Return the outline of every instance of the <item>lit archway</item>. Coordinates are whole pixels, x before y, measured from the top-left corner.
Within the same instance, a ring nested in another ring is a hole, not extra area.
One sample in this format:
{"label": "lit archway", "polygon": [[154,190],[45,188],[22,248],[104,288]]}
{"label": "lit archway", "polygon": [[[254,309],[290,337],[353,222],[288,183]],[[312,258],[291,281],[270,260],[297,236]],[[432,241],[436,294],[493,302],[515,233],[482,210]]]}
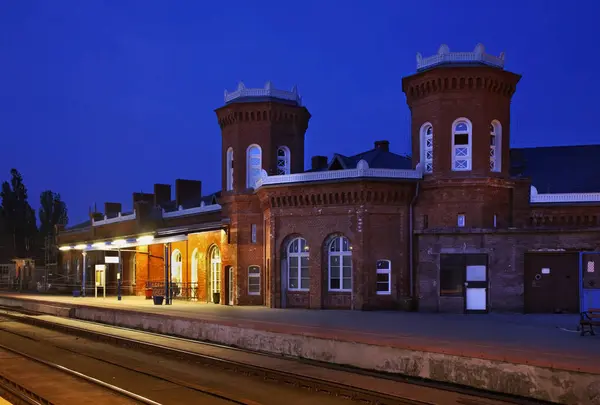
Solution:
{"label": "lit archway", "polygon": [[209,295],[207,301],[210,302],[216,303],[220,302],[221,282],[221,257],[219,248],[215,245],[210,248],[208,257],[209,257],[210,278],[209,287]]}

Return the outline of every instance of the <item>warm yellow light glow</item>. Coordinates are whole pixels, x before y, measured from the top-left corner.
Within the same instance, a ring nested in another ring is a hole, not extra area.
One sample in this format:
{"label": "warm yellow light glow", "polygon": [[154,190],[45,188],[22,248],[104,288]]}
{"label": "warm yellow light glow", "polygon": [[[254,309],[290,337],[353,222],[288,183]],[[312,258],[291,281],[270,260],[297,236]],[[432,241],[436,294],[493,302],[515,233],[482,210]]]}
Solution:
{"label": "warm yellow light glow", "polygon": [[67,251],[71,249],[71,247],[69,246],[63,246],[58,249],[62,251]]}
{"label": "warm yellow light glow", "polygon": [[97,242],[92,245],[92,247],[98,248],[106,246],[106,243],[104,242]]}
{"label": "warm yellow light glow", "polygon": [[115,245],[123,245],[127,243],[128,242],[124,239],[116,239],[118,240],[114,240],[113,243]]}
{"label": "warm yellow light glow", "polygon": [[137,242],[145,244],[148,244],[154,240],[154,236],[152,235],[147,235],[137,238]]}
{"label": "warm yellow light glow", "polygon": [[75,246],[75,249],[78,250],[83,250],[88,246],[85,244],[79,244]]}

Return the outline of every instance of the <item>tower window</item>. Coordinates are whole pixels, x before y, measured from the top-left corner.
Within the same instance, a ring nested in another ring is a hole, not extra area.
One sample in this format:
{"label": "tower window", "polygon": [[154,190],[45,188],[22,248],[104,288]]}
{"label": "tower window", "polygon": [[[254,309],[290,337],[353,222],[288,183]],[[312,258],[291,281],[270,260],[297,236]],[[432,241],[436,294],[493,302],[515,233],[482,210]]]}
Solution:
{"label": "tower window", "polygon": [[247,188],[255,188],[257,181],[261,178],[262,162],[262,155],[261,148],[257,145],[251,145],[247,151]]}
{"label": "tower window", "polygon": [[472,126],[470,121],[464,118],[462,118],[455,121],[453,125],[452,150],[452,170],[457,171],[467,171],[471,170],[472,164]]}
{"label": "tower window", "polygon": [[501,126],[498,121],[494,120],[490,126],[489,130],[490,132],[490,148],[489,152],[490,156],[489,165],[492,172],[501,172],[501,134]]}
{"label": "tower window", "polygon": [[433,172],[433,126],[429,123],[425,123],[421,128],[420,139],[421,157],[421,161],[424,168],[424,172],[427,174]]}
{"label": "tower window", "polygon": [[282,146],[277,149],[277,175],[285,175],[290,174],[290,151],[286,146]]}
{"label": "tower window", "polygon": [[233,148],[229,147],[227,151],[226,162],[227,160],[226,181],[226,190],[229,191],[233,189],[233,162],[234,164],[233,155]]}
{"label": "tower window", "polygon": [[462,214],[458,214],[457,219],[457,226],[460,227],[465,227],[466,223],[466,218],[465,214],[461,213]]}

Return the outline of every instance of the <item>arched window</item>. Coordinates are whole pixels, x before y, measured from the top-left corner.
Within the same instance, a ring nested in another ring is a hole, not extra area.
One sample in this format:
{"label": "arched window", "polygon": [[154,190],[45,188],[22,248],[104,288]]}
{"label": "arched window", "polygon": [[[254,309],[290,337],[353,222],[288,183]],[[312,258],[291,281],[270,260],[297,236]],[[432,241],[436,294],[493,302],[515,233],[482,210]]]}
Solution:
{"label": "arched window", "polygon": [[433,128],[430,123],[426,123],[421,126],[420,143],[420,151],[421,161],[423,165],[425,173],[433,173]]}
{"label": "arched window", "polygon": [[174,285],[182,283],[182,257],[181,253],[177,248],[172,252],[171,259],[171,280]]}
{"label": "arched window", "polygon": [[233,189],[233,172],[234,168],[233,167],[234,161],[233,148],[229,147],[227,151],[227,155],[226,157],[227,161],[226,182],[227,180],[226,186],[226,190],[229,191]]}
{"label": "arched window", "polygon": [[455,121],[452,127],[452,131],[453,135],[452,140],[452,170],[457,171],[467,171],[471,170],[472,164],[472,126],[470,121],[464,118],[462,118]]}
{"label": "arched window", "polygon": [[253,188],[256,186],[256,182],[260,179],[261,175],[262,165],[262,155],[261,148],[257,145],[251,145],[247,151],[247,188]]}
{"label": "arched window", "polygon": [[221,286],[221,260],[219,248],[217,246],[213,246],[210,250],[209,254],[210,266],[210,293],[209,300],[212,302],[216,302],[215,294],[220,294]]}
{"label": "arched window", "polygon": [[347,292],[352,291],[352,253],[349,241],[346,237],[341,236],[335,238],[329,243],[328,250],[328,259],[329,291],[342,291]]}
{"label": "arched window", "polygon": [[502,129],[501,125],[498,121],[494,120],[490,125],[490,171],[495,172],[501,172],[502,154],[501,148],[502,144]]}
{"label": "arched window", "polygon": [[285,175],[290,174],[290,151],[286,146],[282,146],[277,149],[277,175]]}
{"label": "arched window", "polygon": [[194,250],[191,256],[191,274],[190,281],[192,284],[192,288],[196,287],[198,282],[199,264],[199,254],[198,249],[194,249]]}
{"label": "arched window", "polygon": [[305,239],[301,238],[296,238],[291,241],[288,246],[288,253],[287,257],[288,263],[288,290],[303,291],[308,291],[310,282],[309,269],[309,250]]}

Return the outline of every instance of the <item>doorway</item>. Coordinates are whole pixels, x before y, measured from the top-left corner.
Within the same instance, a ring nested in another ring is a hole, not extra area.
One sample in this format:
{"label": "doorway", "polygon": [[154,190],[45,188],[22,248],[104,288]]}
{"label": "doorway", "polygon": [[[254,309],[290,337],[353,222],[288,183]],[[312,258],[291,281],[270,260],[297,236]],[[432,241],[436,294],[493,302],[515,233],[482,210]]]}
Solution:
{"label": "doorway", "polygon": [[191,300],[196,301],[198,297],[198,284],[199,262],[199,254],[198,249],[194,249],[191,260],[191,273],[190,284]]}
{"label": "doorway", "polygon": [[216,304],[220,303],[221,279],[221,260],[219,248],[216,246],[212,246],[210,253],[210,285],[208,301]]}
{"label": "doorway", "polygon": [[231,306],[235,305],[234,304],[234,297],[235,293],[234,282],[234,271],[233,266],[227,266],[226,271],[227,269],[227,295],[228,299],[227,304]]}
{"label": "doorway", "polygon": [[442,254],[440,257],[440,297],[445,307],[453,308],[453,311],[462,311],[466,313],[487,313],[489,310],[489,288],[487,254]]}

